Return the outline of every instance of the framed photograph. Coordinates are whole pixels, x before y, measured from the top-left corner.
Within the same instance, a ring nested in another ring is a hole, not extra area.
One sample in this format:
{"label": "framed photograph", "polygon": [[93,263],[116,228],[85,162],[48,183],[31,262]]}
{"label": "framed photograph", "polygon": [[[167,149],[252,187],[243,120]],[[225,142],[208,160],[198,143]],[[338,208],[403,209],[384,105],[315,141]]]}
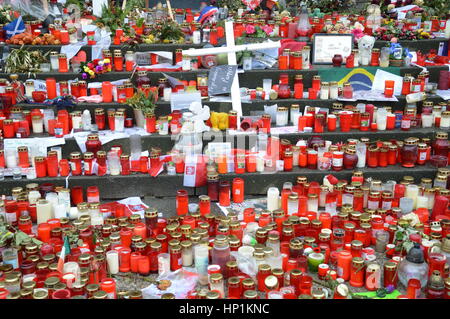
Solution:
{"label": "framed photograph", "polygon": [[312,41],[312,64],[332,64],[332,59],[336,53],[342,55],[344,62],[348,55],[350,55],[353,48],[353,34],[314,34]]}

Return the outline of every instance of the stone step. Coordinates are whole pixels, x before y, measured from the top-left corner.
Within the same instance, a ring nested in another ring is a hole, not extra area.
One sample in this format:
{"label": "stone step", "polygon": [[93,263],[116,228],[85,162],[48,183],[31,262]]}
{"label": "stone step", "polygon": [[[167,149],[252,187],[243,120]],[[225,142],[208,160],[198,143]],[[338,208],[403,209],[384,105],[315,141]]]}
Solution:
{"label": "stone step", "polygon": [[[51,183],[57,186],[70,187],[81,186],[85,189],[89,186],[99,186],[101,199],[121,199],[132,196],[143,197],[147,196],[160,197],[175,196],[178,189],[186,189],[189,195],[199,195],[208,193],[206,187],[191,188],[183,187],[183,175],[170,176],[164,173],[155,178],[147,174],[136,174],[125,176],[81,176],[46,178],[31,180],[24,179],[18,180],[7,178],[0,183],[0,193],[8,195],[13,187],[23,187],[30,183]],[[313,170],[296,168],[290,172],[230,174],[221,175],[221,179],[230,181],[234,178],[239,177],[245,179],[245,194],[252,195],[265,195],[268,188],[273,186],[281,188],[285,182],[291,182],[295,184],[297,176],[306,176],[309,181],[316,181],[322,183],[324,175],[332,174],[339,179],[350,179],[352,175],[352,170],[345,170],[338,172]],[[416,182],[420,182],[420,178],[434,178],[437,171],[435,167],[428,165],[412,168],[404,168],[397,165],[383,168],[366,168],[362,169],[365,178],[370,177],[384,181],[389,180],[399,181],[406,175],[414,176]]]}

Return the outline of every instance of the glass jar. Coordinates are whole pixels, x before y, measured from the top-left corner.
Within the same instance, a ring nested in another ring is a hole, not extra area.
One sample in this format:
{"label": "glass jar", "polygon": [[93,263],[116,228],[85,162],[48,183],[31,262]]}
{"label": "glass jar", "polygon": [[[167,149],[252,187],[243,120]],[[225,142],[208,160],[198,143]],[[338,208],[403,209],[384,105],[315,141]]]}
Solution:
{"label": "glass jar", "polygon": [[350,83],[345,83],[343,89],[343,98],[346,99],[353,99],[353,89]]}
{"label": "glass jar", "polygon": [[400,262],[398,272],[399,281],[407,288],[409,280],[414,279],[419,280],[422,288],[426,287],[428,280],[428,264],[424,260],[424,256],[419,244],[415,243],[413,247],[409,250],[407,256]]}
{"label": "glass jar", "polygon": [[413,138],[409,138],[407,139],[406,139],[403,146],[401,150],[401,157],[402,163],[401,163],[403,167],[414,167],[417,160],[418,154],[417,139]]}
{"label": "glass jar", "polygon": [[433,151],[434,155],[440,155],[448,158],[449,148],[448,133],[446,132],[437,132],[435,141],[433,143]]}
{"label": "glass jar", "polygon": [[276,119],[276,125],[279,126],[286,126],[288,123],[288,108],[286,107],[281,107],[281,106],[277,108]]}
{"label": "glass jar", "polygon": [[355,169],[356,165],[358,161],[358,157],[356,154],[356,150],[352,148],[347,148],[345,152],[344,151],[343,164],[344,169],[348,169],[350,170]]}
{"label": "glass jar", "polygon": [[211,252],[211,256],[212,264],[220,265],[220,269],[225,269],[226,263],[231,259],[229,243],[225,236],[223,236],[224,238],[223,239],[221,235],[218,235],[214,241],[214,243],[213,248]]}
{"label": "glass jar", "polygon": [[220,296],[223,297],[224,297],[224,286],[223,275],[220,273],[214,273],[213,275],[212,273],[209,279],[210,283],[210,290],[219,292]]}
{"label": "glass jar", "polygon": [[209,195],[211,201],[218,201],[219,197],[219,178],[218,174],[211,174],[207,176],[207,181],[208,197]]}
{"label": "glass jar", "polygon": [[159,124],[159,130],[158,128],[159,135],[168,135],[168,127],[169,129],[168,121],[168,117],[166,116],[160,116],[158,120]]}
{"label": "glass jar", "polygon": [[320,98],[321,100],[325,100],[329,99],[329,91],[330,93],[329,83],[327,82],[323,82],[321,83],[320,94]]}
{"label": "glass jar", "polygon": [[150,79],[147,75],[147,72],[145,71],[139,71],[138,74],[138,76],[136,80],[136,85],[138,89],[140,89],[144,86],[142,85],[149,85],[151,84],[151,80]]}
{"label": "glass jar", "polygon": [[310,53],[311,49],[309,45],[308,47],[307,45],[302,48],[302,69],[307,70],[309,70],[311,65],[310,62]]}

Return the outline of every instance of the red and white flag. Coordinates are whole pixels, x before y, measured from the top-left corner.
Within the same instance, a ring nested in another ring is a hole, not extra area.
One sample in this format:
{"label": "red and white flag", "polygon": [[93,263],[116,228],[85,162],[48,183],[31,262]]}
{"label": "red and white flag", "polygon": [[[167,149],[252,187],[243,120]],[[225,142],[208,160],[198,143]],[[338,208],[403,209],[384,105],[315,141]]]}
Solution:
{"label": "red and white flag", "polygon": [[202,155],[187,155],[185,159],[185,168],[183,186],[188,187],[200,187],[206,185],[207,178],[206,173],[207,157]]}

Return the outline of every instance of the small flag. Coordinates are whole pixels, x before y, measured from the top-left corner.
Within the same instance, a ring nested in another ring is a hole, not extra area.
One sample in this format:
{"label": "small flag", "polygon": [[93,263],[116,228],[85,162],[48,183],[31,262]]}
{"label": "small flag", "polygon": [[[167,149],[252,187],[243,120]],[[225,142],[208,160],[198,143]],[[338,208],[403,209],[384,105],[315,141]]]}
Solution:
{"label": "small flag", "polygon": [[208,20],[208,19],[213,17],[218,11],[218,8],[216,7],[211,6],[207,6],[202,9],[198,18],[197,17],[197,22],[202,24]]}
{"label": "small flag", "polygon": [[63,273],[63,269],[65,261],[65,256],[68,254],[70,254],[70,246],[69,241],[67,236],[65,236],[64,239],[64,243],[62,249],[61,249],[59,258],[57,266],[57,271],[61,273]]}
{"label": "small flag", "polygon": [[5,25],[3,28],[6,32],[6,35],[7,39],[8,39],[15,35],[23,33],[26,31],[25,25],[21,16],[18,17],[18,18],[11,22]]}
{"label": "small flag", "polygon": [[200,187],[206,185],[206,169],[207,161],[205,156],[196,154],[191,154],[193,155],[187,154],[185,160],[185,170],[184,175],[183,186],[188,187]]}

